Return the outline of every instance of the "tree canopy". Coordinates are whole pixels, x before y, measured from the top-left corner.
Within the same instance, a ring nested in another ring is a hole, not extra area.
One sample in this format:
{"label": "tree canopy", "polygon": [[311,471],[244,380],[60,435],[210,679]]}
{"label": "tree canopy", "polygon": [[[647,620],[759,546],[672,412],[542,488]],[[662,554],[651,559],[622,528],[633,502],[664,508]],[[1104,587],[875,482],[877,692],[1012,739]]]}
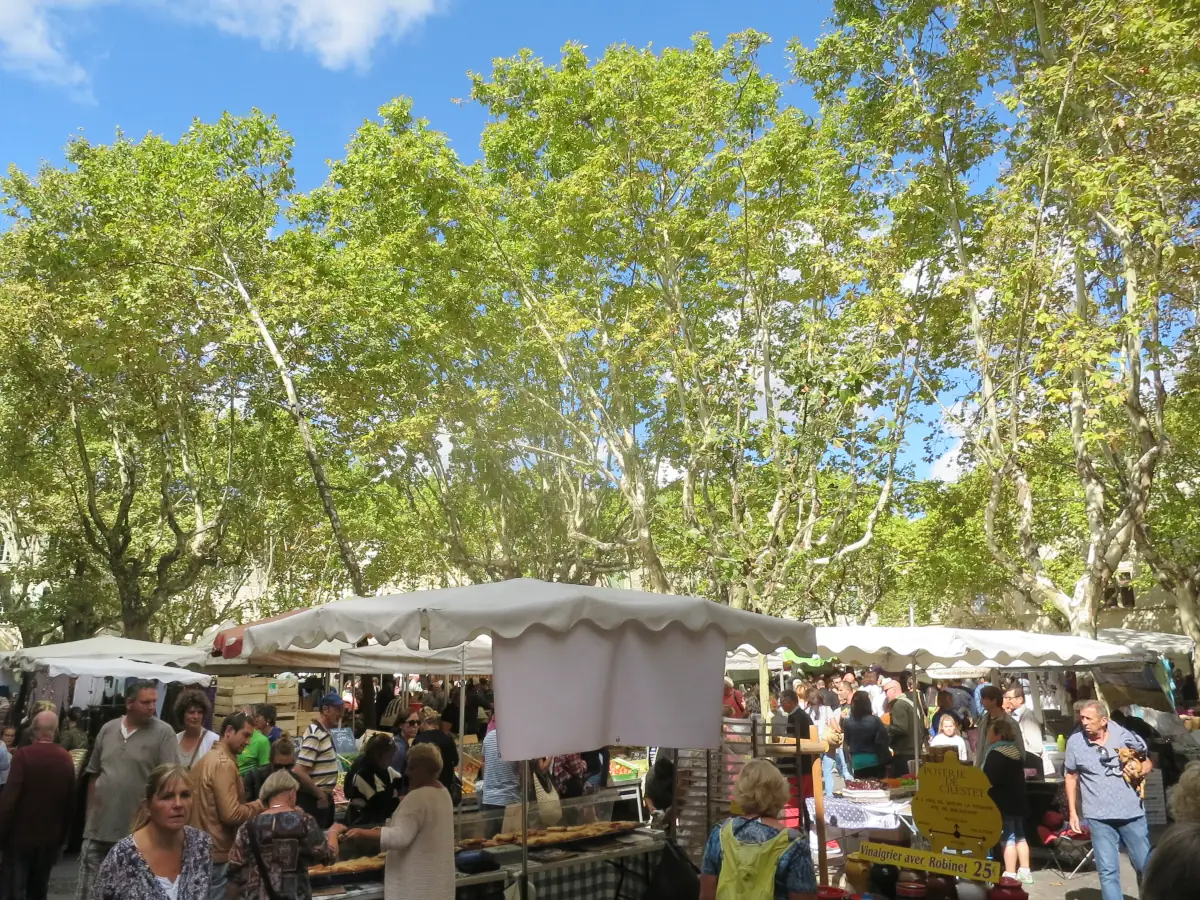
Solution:
{"label": "tree canopy", "polygon": [[[931,0],[842,0],[816,45],[790,44],[791,69],[770,74],[759,60],[769,36],[751,31],[660,51],[617,44],[596,57],[570,43],[553,62],[523,51],[471,76],[471,101],[486,114],[477,160],[466,161],[400,97],[358,128],[319,189],[297,191],[285,127],[262,112],[196,123],[182,136],[71,142],[63,165],[9,173],[0,186],[11,224],[0,236],[0,530],[6,535],[0,613],[30,643],[118,624],[131,636],[187,637],[217,622],[389,587],[475,582],[523,576],[699,593],[736,606],[826,620],[906,621],[1008,595],[1086,634],[1120,564],[1136,558],[1176,597],[1186,628],[1199,638],[1200,555],[1192,538],[1196,419],[1197,203],[1200,138],[1200,9],[1178,0],[935,2]],[[950,438],[957,442],[958,479],[945,484],[920,474]]]}

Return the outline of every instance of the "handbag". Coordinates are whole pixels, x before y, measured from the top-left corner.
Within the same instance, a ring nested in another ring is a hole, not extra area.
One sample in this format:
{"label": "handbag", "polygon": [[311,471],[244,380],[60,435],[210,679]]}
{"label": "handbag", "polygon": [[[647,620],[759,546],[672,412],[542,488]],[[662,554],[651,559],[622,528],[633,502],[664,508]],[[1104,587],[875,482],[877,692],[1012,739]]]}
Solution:
{"label": "handbag", "polygon": [[263,889],[270,900],[284,900],[276,892],[273,887],[268,869],[265,864],[258,841],[257,834],[253,827],[253,819],[246,827],[248,837],[261,880]]}

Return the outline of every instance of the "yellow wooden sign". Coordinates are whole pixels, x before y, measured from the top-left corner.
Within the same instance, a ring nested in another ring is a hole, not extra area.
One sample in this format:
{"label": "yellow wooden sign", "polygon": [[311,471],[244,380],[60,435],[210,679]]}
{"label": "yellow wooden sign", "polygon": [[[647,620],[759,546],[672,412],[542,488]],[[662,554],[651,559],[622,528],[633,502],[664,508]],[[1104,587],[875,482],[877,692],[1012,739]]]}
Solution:
{"label": "yellow wooden sign", "polygon": [[957,877],[975,881],[998,882],[1003,875],[1000,863],[977,857],[959,856],[876,843],[863,842],[858,850],[859,855],[872,862],[889,864],[904,868]]}
{"label": "yellow wooden sign", "polygon": [[999,840],[1001,832],[1001,814],[989,796],[990,781],[980,769],[959,763],[953,756],[943,763],[931,763],[921,768],[919,788],[912,802],[913,819],[935,850],[950,848],[970,851],[980,857]]}

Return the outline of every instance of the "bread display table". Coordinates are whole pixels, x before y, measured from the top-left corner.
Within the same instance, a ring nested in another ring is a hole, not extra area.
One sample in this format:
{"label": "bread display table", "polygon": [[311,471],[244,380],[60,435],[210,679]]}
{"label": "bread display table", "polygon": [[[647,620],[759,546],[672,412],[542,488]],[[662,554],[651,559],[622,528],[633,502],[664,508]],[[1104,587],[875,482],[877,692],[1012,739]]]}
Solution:
{"label": "bread display table", "polygon": [[[541,900],[641,900],[658,862],[666,838],[660,833],[641,828],[635,832],[603,840],[593,849],[578,850],[559,860],[537,861],[532,855],[529,864],[530,880]],[[472,900],[503,897],[503,889],[515,881],[521,870],[519,853],[496,856],[502,867],[495,871],[471,875],[458,874],[457,883],[457,900]],[[333,900],[383,900],[383,884],[378,881],[314,887],[313,897]]]}

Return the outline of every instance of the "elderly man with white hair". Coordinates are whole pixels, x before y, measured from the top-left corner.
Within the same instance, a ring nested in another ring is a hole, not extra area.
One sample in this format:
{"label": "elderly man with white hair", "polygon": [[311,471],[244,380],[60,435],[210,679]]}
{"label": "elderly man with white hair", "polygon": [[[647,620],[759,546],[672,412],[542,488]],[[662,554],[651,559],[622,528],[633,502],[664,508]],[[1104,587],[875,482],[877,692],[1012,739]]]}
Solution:
{"label": "elderly man with white hair", "polygon": [[75,804],[75,769],[71,754],[54,742],[59,720],[54,712],[44,711],[36,714],[31,723],[32,743],[14,752],[9,778],[0,801],[0,897],[46,900],[51,871],[66,840]]}

